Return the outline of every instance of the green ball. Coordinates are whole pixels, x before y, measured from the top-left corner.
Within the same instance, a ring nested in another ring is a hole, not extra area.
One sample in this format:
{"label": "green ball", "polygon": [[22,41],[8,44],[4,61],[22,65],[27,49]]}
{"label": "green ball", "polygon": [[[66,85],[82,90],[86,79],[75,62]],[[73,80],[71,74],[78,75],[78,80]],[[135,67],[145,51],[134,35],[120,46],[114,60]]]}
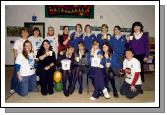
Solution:
{"label": "green ball", "polygon": [[63,83],[61,82],[57,83],[55,85],[55,90],[59,92],[63,90]]}

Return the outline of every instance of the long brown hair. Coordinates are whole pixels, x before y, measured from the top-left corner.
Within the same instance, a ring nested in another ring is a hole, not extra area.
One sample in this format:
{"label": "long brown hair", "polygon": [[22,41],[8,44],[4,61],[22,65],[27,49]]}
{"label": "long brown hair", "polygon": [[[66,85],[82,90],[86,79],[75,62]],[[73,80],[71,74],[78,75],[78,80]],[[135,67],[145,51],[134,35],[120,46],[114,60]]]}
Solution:
{"label": "long brown hair", "polygon": [[[106,41],[103,45],[103,46],[106,45],[109,49],[108,50],[108,54],[111,59],[113,52],[113,51],[109,43],[107,42]],[[104,57],[105,53],[102,49],[103,55]]]}
{"label": "long brown hair", "polygon": [[28,59],[29,57],[28,58],[28,53],[26,51],[25,47],[26,43],[30,43],[31,44],[31,48],[30,52],[32,52],[32,43],[30,41],[26,40],[23,45],[23,49],[22,53],[25,58]]}

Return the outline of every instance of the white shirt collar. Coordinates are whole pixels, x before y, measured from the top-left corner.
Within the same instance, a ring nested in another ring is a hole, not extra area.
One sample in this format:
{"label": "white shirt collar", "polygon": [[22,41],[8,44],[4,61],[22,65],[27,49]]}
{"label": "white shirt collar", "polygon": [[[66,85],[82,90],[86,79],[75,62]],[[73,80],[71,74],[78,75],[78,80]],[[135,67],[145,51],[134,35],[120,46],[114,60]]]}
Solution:
{"label": "white shirt collar", "polygon": [[143,32],[142,32],[139,34],[134,33],[135,40],[136,38],[137,40],[141,38],[143,34]]}

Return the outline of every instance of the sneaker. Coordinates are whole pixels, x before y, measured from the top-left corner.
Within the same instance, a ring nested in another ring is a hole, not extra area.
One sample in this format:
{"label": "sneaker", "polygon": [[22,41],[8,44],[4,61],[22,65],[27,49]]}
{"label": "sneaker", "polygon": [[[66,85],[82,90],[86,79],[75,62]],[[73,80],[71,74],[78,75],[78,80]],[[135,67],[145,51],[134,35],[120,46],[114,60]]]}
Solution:
{"label": "sneaker", "polygon": [[11,93],[9,94],[14,94],[15,92],[14,88],[13,90],[12,88],[9,92]]}
{"label": "sneaker", "polygon": [[92,96],[91,95],[90,100],[95,101],[96,99],[96,98]]}
{"label": "sneaker", "polygon": [[108,99],[111,97],[108,92],[106,88],[104,88],[103,93],[105,98]]}

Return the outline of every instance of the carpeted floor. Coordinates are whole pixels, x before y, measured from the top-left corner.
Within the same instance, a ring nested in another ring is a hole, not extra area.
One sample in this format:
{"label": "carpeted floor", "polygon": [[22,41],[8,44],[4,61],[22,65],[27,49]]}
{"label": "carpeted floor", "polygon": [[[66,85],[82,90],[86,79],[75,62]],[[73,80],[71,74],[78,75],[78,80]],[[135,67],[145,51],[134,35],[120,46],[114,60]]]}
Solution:
{"label": "carpeted floor", "polygon": [[[89,98],[92,94],[93,88],[90,80],[89,85],[89,95],[87,92],[86,80],[86,76],[84,77],[83,82],[84,87],[83,94],[78,94],[78,93],[77,87],[76,89],[74,93],[68,97],[65,97],[62,92],[55,92],[53,95],[43,96],[40,94],[40,86],[37,87],[37,91],[34,93],[29,93],[29,95],[25,97],[21,97],[17,94],[16,93],[12,95],[10,93],[9,95],[10,82],[12,75],[13,71],[13,67],[11,66],[6,66],[5,69],[5,91],[6,103],[62,103],[60,102],[67,103],[89,103],[93,101],[90,101]],[[123,96],[118,97],[120,98],[114,98],[111,91],[111,98],[109,99],[104,99],[104,97],[101,97],[95,101],[94,100],[93,102],[102,103],[137,103],[150,102],[154,102],[155,94],[154,90],[155,88],[155,81],[154,76],[155,78],[154,72],[150,72],[152,73],[145,73],[145,81],[143,84],[144,94],[141,94],[133,99],[130,100]],[[118,90],[119,90],[124,79],[116,78],[116,86]],[[78,83],[77,86],[75,86],[78,87]]]}

